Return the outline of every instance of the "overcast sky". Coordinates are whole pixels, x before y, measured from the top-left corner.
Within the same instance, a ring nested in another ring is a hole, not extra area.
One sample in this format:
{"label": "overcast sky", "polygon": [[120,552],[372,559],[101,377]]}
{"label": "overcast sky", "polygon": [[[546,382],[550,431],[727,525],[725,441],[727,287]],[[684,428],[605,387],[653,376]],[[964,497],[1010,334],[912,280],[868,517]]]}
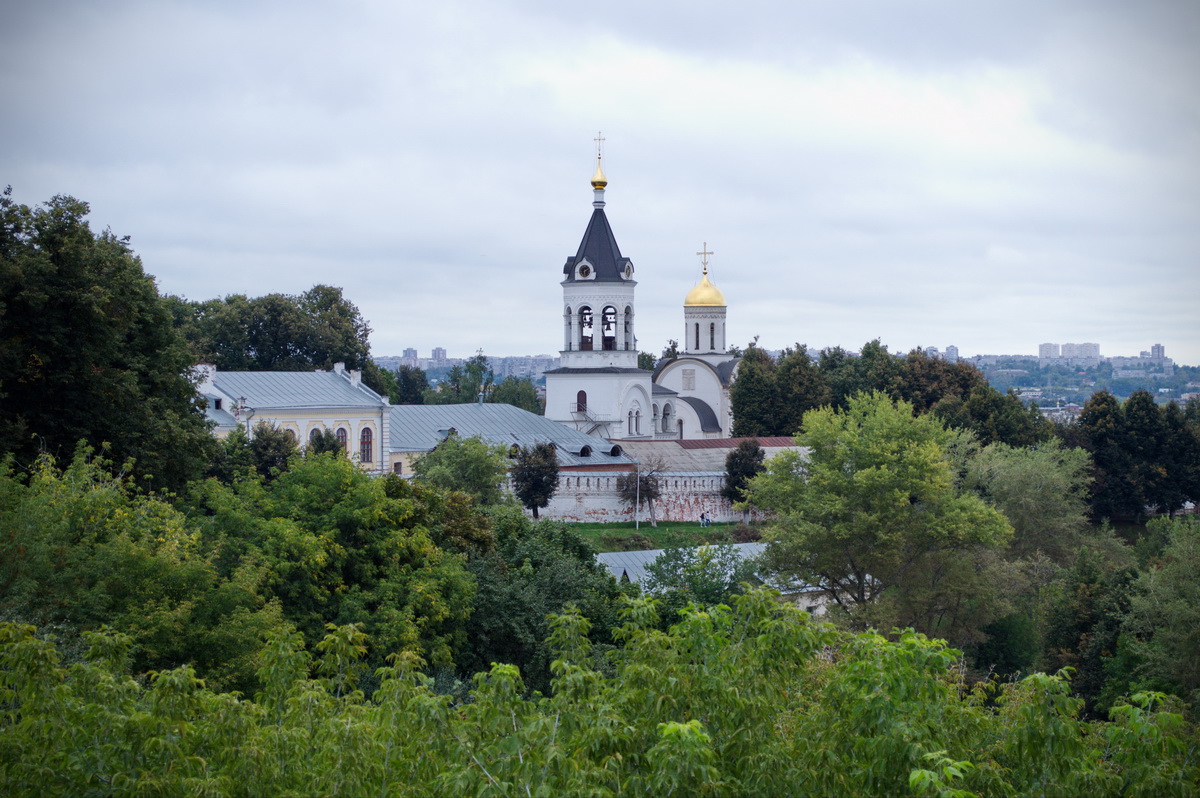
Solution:
{"label": "overcast sky", "polygon": [[1173,2],[978,2],[749,0],[739,3],[612,0],[602,3],[461,0],[429,2],[63,1],[5,3],[0,13],[0,181],[31,206],[62,192],[90,202],[92,228],[126,235],[163,292],[202,300],[229,294],[299,293],[320,282],[340,286],[370,322],[374,355],[444,346],[452,356],[552,353],[561,345],[561,267],[576,250],[589,217],[596,131],[604,132],[608,217],[624,254],[637,266],[639,348],[656,353],[682,332],[682,300],[701,275],[696,252],[709,243],[712,279],[728,299],[730,343],[858,347],[877,337],[893,351],[956,344],[962,354],[1035,353],[1040,342],[1098,342],[1103,355],[1133,355],[1159,342],[1178,363],[1200,365],[1200,2]]}

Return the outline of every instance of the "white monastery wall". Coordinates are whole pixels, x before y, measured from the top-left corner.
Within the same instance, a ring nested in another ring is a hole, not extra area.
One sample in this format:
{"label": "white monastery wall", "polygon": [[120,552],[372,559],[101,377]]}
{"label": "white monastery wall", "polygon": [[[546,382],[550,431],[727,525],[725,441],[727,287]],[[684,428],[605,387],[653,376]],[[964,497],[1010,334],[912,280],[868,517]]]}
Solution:
{"label": "white monastery wall", "polygon": [[[560,473],[558,490],[548,506],[538,512],[542,517],[578,522],[617,522],[634,520],[634,510],[619,499],[616,482],[623,472],[615,471],[579,472],[573,471]],[[698,521],[701,512],[707,512],[714,522],[734,522],[742,520],[742,513],[733,509],[731,503],[720,494],[725,479],[723,474],[679,474],[667,473],[662,476],[662,494],[655,504],[655,518],[660,521]],[[649,515],[644,504],[641,511],[641,521],[649,522]]]}

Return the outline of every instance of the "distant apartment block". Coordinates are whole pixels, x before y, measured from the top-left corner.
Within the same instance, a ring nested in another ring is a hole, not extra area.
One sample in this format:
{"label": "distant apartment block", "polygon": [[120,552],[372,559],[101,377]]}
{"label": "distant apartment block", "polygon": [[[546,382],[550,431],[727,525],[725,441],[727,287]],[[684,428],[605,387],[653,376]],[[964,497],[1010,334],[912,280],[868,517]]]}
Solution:
{"label": "distant apartment block", "polygon": [[959,348],[955,345],[948,345],[945,350],[944,357],[945,360],[951,362],[957,362],[959,359]]}
{"label": "distant apartment block", "polygon": [[1096,365],[1100,360],[1100,348],[1099,343],[1064,343],[1060,345],[1055,343],[1044,343],[1039,345],[1038,359],[1042,364],[1061,362],[1068,365],[1085,366]]}
{"label": "distant apartment block", "polygon": [[939,348],[932,346],[925,348],[924,352],[925,356],[931,359],[937,359],[939,356]]}

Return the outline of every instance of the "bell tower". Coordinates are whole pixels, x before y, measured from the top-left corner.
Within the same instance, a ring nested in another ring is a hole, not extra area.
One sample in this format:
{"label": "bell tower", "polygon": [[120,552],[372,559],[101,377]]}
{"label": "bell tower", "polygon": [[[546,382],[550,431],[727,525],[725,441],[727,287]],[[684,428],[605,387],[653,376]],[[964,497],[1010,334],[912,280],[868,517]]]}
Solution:
{"label": "bell tower", "polygon": [[651,373],[637,367],[638,352],[635,330],[635,271],[632,261],[622,255],[605,214],[605,192],[608,182],[603,170],[601,146],[603,136],[597,136],[597,165],[590,182],[593,190],[592,214],[576,254],[566,259],[560,284],[563,289],[561,368],[546,372],[546,416],[590,434],[616,439],[651,437]]}

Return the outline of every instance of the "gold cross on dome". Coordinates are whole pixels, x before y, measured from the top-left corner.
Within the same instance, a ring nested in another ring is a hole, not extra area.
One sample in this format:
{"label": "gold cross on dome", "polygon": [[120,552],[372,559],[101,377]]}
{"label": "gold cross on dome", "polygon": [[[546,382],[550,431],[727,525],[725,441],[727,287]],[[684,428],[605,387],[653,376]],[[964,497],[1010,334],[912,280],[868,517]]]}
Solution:
{"label": "gold cross on dome", "polygon": [[708,256],[715,254],[715,252],[707,250],[707,242],[704,242],[702,246],[702,251],[697,252],[696,254],[701,257],[702,266],[707,270],[708,262]]}

